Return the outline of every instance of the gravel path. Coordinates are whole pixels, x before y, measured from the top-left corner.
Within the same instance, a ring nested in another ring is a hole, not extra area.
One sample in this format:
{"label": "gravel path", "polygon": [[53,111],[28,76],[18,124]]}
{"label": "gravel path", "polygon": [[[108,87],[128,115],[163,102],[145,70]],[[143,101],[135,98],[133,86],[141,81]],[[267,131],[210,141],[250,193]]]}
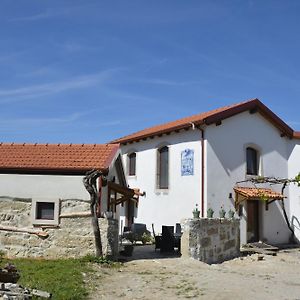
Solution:
{"label": "gravel path", "polygon": [[134,259],[125,263],[120,269],[111,269],[95,266],[97,278],[89,299],[189,299],[252,299],[273,299],[300,299],[300,249],[293,249],[279,252],[277,256],[264,256],[263,260],[258,260],[258,254],[232,260],[218,265],[208,265],[198,261],[176,257],[162,257],[147,245],[146,247],[136,247]]}

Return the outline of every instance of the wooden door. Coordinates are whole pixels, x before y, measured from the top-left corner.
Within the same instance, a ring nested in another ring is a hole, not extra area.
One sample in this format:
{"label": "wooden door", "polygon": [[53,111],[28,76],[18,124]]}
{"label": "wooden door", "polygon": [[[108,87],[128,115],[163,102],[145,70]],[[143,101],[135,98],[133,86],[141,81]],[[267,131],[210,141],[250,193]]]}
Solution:
{"label": "wooden door", "polygon": [[254,242],[258,242],[259,240],[259,201],[257,200],[250,200],[248,201],[247,202],[247,242],[249,243]]}

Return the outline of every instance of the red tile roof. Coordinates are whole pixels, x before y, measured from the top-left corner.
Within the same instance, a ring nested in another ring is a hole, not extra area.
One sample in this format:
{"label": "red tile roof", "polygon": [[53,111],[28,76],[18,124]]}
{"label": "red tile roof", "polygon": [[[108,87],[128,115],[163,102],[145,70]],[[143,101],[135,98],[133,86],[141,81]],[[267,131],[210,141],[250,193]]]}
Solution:
{"label": "red tile roof", "polygon": [[299,131],[295,131],[293,137],[297,139],[300,139],[300,132]]}
{"label": "red tile roof", "polygon": [[262,197],[268,199],[284,199],[284,196],[280,193],[276,192],[271,189],[265,188],[259,188],[239,187],[235,187],[234,190],[237,193],[247,198],[248,199],[261,199]]}
{"label": "red tile roof", "polygon": [[84,173],[89,170],[96,169],[103,171],[107,171],[115,155],[119,148],[119,144],[105,144],[103,145],[97,144],[28,144],[0,143],[0,172],[20,172],[24,173],[29,172],[38,173],[42,172],[59,173]]}
{"label": "red tile roof", "polygon": [[253,112],[257,111],[263,115],[267,119],[285,135],[289,137],[294,137],[294,131],[283,121],[269,109],[258,99],[252,99],[243,102],[220,108],[188,117],[156,126],[142,130],[137,132],[112,141],[112,143],[126,143],[136,141],[153,136],[171,132],[182,129],[190,128],[192,127],[192,123],[197,126],[213,124],[237,114],[248,110]]}

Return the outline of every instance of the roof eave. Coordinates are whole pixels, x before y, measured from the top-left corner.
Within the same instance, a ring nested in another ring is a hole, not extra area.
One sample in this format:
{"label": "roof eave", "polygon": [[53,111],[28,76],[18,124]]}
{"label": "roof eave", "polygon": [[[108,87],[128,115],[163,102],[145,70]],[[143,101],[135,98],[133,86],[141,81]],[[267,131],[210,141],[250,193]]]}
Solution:
{"label": "roof eave", "polygon": [[107,175],[109,170],[108,168],[41,168],[43,167],[38,168],[18,167],[0,167],[0,174],[19,174],[40,175],[84,175],[89,171],[93,169],[101,171],[104,175]]}
{"label": "roof eave", "polygon": [[293,138],[298,139],[300,139],[300,131],[295,131],[293,137]]}
{"label": "roof eave", "polygon": [[[118,143],[122,144],[135,142],[152,137],[170,133],[185,129],[191,128],[192,126],[191,122],[189,122],[187,123],[178,125],[171,128],[160,130],[154,133],[152,133],[141,135],[140,136],[126,139],[121,139],[114,141],[110,142],[113,143]],[[193,122],[194,124],[198,126],[205,123],[201,122]]]}

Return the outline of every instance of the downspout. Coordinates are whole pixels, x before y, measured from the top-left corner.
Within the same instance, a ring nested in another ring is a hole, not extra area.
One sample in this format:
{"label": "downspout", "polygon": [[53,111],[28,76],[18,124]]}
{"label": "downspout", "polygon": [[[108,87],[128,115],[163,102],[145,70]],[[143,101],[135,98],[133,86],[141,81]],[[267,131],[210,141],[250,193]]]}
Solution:
{"label": "downspout", "polygon": [[199,127],[199,129],[201,132],[201,217],[204,217],[204,199],[205,193],[204,193],[205,175],[205,155],[204,140],[205,134],[204,136],[204,131],[203,129]]}
{"label": "downspout", "polygon": [[204,201],[205,191],[204,187],[205,181],[205,153],[204,142],[205,134],[204,129],[195,125],[195,123],[191,122],[190,123],[191,125],[193,130],[198,129],[201,131],[201,184],[200,188],[201,192],[201,198],[200,202],[201,212],[201,217],[204,217]]}

